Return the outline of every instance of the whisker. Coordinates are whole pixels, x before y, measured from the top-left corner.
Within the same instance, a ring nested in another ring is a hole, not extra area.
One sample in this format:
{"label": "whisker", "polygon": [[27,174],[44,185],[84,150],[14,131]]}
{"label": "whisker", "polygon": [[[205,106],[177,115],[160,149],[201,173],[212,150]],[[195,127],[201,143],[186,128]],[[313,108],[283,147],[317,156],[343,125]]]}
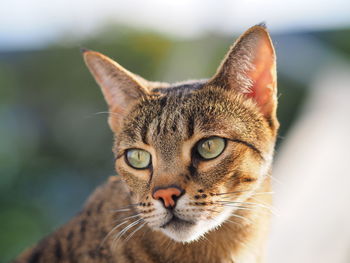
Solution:
{"label": "whisker", "polygon": [[135,221],[131,223],[122,230],[117,234],[117,238],[121,237],[124,233],[134,226],[144,220],[141,218],[139,219],[138,219]]}
{"label": "whisker", "polygon": [[[239,210],[254,211],[252,212],[256,211],[256,208],[258,207],[250,207],[239,206],[235,208],[237,209],[235,210]],[[269,215],[274,213],[271,210],[267,209],[268,210],[264,210],[259,213],[261,213],[265,215]]]}
{"label": "whisker", "polygon": [[131,223],[119,232],[114,239],[112,245],[113,249],[115,247],[115,243],[119,241],[119,240],[129,229],[143,221],[143,219],[141,218]]}
{"label": "whisker", "polygon": [[126,206],[122,207],[119,208],[114,210],[114,209],[110,211],[112,212],[127,211],[126,209],[131,210],[132,208],[133,207],[141,205],[138,203],[134,203],[136,204],[130,204]]}
{"label": "whisker", "polygon": [[[274,207],[270,205],[265,202],[258,203],[250,202],[240,202],[243,204],[254,205],[262,207],[267,209],[271,211],[270,212],[274,214],[275,215],[279,214],[278,213]],[[253,199],[259,202],[261,201],[253,197],[250,197]]]}
{"label": "whisker", "polygon": [[214,204],[223,205],[221,206],[226,205],[233,207],[240,208],[254,208],[254,206],[246,206],[234,204],[232,204],[224,202],[216,201],[218,202],[214,202]]}
{"label": "whisker", "polygon": [[271,191],[269,192],[258,192],[251,195],[253,196],[257,195],[270,194],[274,194],[276,193]]}
{"label": "whisker", "polygon": [[121,219],[116,219],[118,220],[113,221],[114,223],[119,222],[123,220],[130,219],[137,217],[141,215],[141,213],[137,213],[139,214],[130,215],[132,216],[125,217]]}
{"label": "whisker", "polygon": [[110,210],[110,212],[124,212],[132,210],[129,208],[124,208],[122,209]]}
{"label": "whisker", "polygon": [[225,222],[227,222],[235,224],[241,227],[244,225],[237,222],[233,221],[229,219],[226,219]]}
{"label": "whisker", "polygon": [[273,211],[274,215],[279,216],[279,211],[275,208],[267,203],[257,199],[253,197],[249,197],[252,199],[256,201],[261,202],[261,205],[263,205],[269,208],[271,211],[272,213]]}
{"label": "whisker", "polygon": [[248,207],[244,206],[239,206],[231,204],[229,204],[215,203],[218,204],[221,206],[233,207],[237,209],[238,210],[243,210],[252,211],[256,211],[255,208],[257,207],[251,207],[253,206]]}
{"label": "whisker", "polygon": [[97,112],[90,115],[95,115],[106,114],[118,116],[118,114],[112,112],[106,111],[100,111],[102,112]]}
{"label": "whisker", "polygon": [[281,186],[285,185],[284,184],[282,181],[276,178],[271,175],[267,175],[267,177],[271,178],[272,180],[273,181],[280,185]]}
{"label": "whisker", "polygon": [[106,112],[102,111],[100,112],[92,113],[85,116],[84,118],[91,118],[97,115],[105,114],[113,117],[118,116],[116,113],[105,111]]}
{"label": "whisker", "polygon": [[206,209],[203,211],[207,211],[219,213],[221,211],[217,211],[213,209]]}
{"label": "whisker", "polygon": [[255,223],[251,220],[243,216],[242,216],[232,213],[231,216],[242,219],[250,223],[250,224],[254,224]]}
{"label": "whisker", "polygon": [[259,207],[264,208],[271,212],[272,214],[276,215],[276,213],[272,207],[267,206],[263,204],[258,203],[246,202],[230,201],[216,201],[217,204],[221,204],[220,203],[228,205],[233,205],[231,206],[236,207],[236,204],[241,204],[249,206],[246,208],[253,207]]}
{"label": "whisker", "polygon": [[[227,219],[223,222],[227,222],[235,224],[241,227],[244,226],[242,224],[228,219]],[[219,222],[214,218],[210,218],[213,220],[217,222]]]}
{"label": "whisker", "polygon": [[[241,191],[228,192],[224,193],[214,193],[213,195],[217,196],[224,195],[229,195],[238,194],[250,191],[252,190],[243,190]],[[250,194],[253,195],[251,196],[266,194],[274,194],[274,192],[257,192],[255,193]]]}
{"label": "whisker", "polygon": [[[251,220],[243,216],[241,216],[233,213],[230,215],[244,220],[245,220],[250,223],[252,224],[255,223]],[[224,204],[223,205],[221,204],[222,206],[230,206]],[[237,222],[231,221],[233,222],[231,223],[239,223]],[[235,206],[231,206],[229,207],[237,207]],[[229,221],[231,220],[227,219],[225,220]],[[246,207],[242,208],[245,209],[245,208]],[[219,211],[214,211],[217,212]]]}
{"label": "whisker", "polygon": [[143,228],[146,224],[146,222],[143,223],[143,224],[138,227],[132,232],[131,231],[131,235],[130,233],[129,236],[125,239],[125,243],[126,242],[138,231]]}
{"label": "whisker", "polygon": [[272,210],[274,208],[270,206],[270,205],[258,203],[251,202],[237,201],[227,201],[223,200],[225,201],[218,201],[216,202],[228,203],[239,204],[254,205],[264,207]]}
{"label": "whisker", "polygon": [[218,196],[222,195],[235,194],[246,192],[250,191],[252,190],[243,190],[241,191],[228,192],[222,193],[213,193],[213,195]]}
{"label": "whisker", "polygon": [[113,232],[119,227],[123,225],[124,224],[125,224],[130,220],[126,220],[121,223],[112,228],[112,229],[105,237],[102,241],[99,247],[101,248],[104,244],[105,242],[109,237],[112,233]]}
{"label": "whisker", "polygon": [[[220,212],[209,208],[194,208],[191,210],[195,211],[206,212],[204,211],[216,212]],[[176,212],[183,213],[184,213],[186,212],[182,210],[184,210],[186,209],[181,210],[180,208],[180,210],[176,210]],[[206,204],[212,204],[212,202],[206,202]]]}
{"label": "whisker", "polygon": [[111,113],[107,111],[101,112],[103,111],[99,112],[93,113],[93,115],[108,114]]}

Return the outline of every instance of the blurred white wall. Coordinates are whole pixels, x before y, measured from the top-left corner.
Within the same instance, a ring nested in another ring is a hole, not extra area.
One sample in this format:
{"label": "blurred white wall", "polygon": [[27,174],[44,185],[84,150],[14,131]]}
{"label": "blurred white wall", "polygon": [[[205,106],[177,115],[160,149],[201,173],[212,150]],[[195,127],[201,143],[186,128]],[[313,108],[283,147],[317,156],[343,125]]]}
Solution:
{"label": "blurred white wall", "polygon": [[269,257],[267,262],[274,263],[316,262],[321,263],[343,263],[350,262],[350,139],[350,65],[334,57],[327,64],[323,65],[311,84],[311,93],[301,116],[288,135],[280,150],[274,169],[274,176],[277,180],[274,186],[275,194],[275,206],[279,213],[274,219],[272,225],[272,233],[269,246]]}

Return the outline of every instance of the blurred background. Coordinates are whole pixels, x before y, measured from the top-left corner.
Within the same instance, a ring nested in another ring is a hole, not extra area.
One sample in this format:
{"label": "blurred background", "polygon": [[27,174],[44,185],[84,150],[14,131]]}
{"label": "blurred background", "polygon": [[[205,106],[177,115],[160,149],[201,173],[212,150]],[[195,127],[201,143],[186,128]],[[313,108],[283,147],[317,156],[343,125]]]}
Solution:
{"label": "blurred background", "polygon": [[123,1],[115,0],[85,1],[2,0],[0,11],[0,262],[8,262],[22,251],[71,218],[82,206],[84,201],[97,185],[113,174],[112,135],[107,124],[106,106],[100,91],[83,63],[79,46],[99,51],[113,58],[126,68],[150,80],[171,82],[212,76],[228,48],[237,36],[253,25],[265,21],[272,35],[278,58],[280,136],[278,141],[274,171],[275,206],[278,212],[273,221],[268,251],[268,262],[350,262],[350,192],[349,153],[350,117],[350,2],[346,0],[321,1],[235,0]]}

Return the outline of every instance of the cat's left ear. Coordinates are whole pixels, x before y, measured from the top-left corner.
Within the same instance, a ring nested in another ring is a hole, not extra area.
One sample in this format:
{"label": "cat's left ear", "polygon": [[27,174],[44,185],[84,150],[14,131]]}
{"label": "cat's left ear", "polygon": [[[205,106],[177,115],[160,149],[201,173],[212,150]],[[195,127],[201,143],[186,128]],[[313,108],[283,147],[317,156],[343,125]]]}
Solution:
{"label": "cat's left ear", "polygon": [[261,112],[268,120],[270,124],[276,128],[278,127],[278,122],[276,118],[277,94],[276,58],[274,48],[268,32],[264,25],[257,25],[246,31],[234,44],[230,49],[214,77],[209,82],[209,83],[231,90],[242,93],[251,98],[256,102],[259,107]]}
{"label": "cat's left ear", "polygon": [[140,100],[148,95],[148,90],[144,84],[147,81],[127,70],[113,60],[98,52],[87,50],[83,50],[83,54],[85,62],[96,81],[101,88],[102,92],[109,107],[109,117],[108,121],[111,129],[115,132],[119,132],[123,120],[127,115],[132,106]]}

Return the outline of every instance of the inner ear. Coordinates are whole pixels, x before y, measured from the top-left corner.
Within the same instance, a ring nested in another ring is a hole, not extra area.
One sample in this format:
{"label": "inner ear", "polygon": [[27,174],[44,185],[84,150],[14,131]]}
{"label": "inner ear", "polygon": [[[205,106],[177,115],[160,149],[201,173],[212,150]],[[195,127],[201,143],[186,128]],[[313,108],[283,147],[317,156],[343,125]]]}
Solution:
{"label": "inner ear", "polygon": [[267,117],[273,113],[277,104],[276,97],[277,86],[276,69],[275,55],[274,50],[270,41],[266,41],[266,39],[260,39],[257,44],[254,58],[252,60],[252,68],[246,72],[247,76],[251,81],[251,86],[247,92],[247,96],[250,97],[256,101],[260,108],[262,113]]}
{"label": "inner ear", "polygon": [[245,32],[235,43],[227,54],[216,74],[210,81],[210,83],[243,94],[248,97],[253,99],[257,104],[261,112],[267,119],[271,120],[275,119],[277,101],[276,96],[277,90],[276,67],[276,62],[275,53],[272,42],[265,27],[261,26],[254,26]]}

